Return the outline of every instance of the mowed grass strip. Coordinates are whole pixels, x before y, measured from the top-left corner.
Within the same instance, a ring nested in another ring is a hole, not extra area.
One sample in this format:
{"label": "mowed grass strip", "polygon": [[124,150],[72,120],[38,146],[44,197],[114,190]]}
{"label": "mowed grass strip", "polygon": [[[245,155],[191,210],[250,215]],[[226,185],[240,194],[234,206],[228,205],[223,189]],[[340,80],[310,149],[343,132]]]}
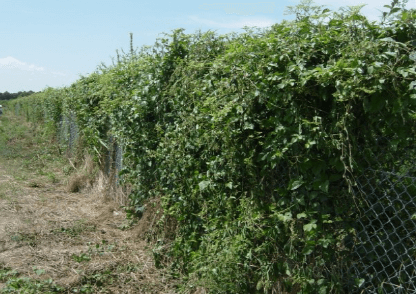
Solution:
{"label": "mowed grass strip", "polygon": [[[115,203],[105,196],[106,188],[102,180],[97,182],[101,184],[92,185],[91,177],[82,176],[94,169],[89,159],[78,164],[62,155],[53,134],[50,130],[32,124],[10,113],[6,113],[0,120],[0,293],[175,293],[176,282],[166,270],[156,268],[151,251],[144,240],[145,236],[143,225],[131,225],[126,228],[126,213]],[[79,183],[79,189],[69,189],[73,178],[90,183]]]}

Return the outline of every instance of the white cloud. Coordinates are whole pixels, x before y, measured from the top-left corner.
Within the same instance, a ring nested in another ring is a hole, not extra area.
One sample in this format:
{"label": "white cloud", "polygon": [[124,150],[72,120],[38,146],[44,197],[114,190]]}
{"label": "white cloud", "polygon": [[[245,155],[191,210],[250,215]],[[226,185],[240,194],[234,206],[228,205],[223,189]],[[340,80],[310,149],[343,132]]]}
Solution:
{"label": "white cloud", "polygon": [[0,58],[0,69],[15,69],[25,71],[32,71],[30,72],[37,71],[44,71],[46,70],[42,67],[37,66],[33,64],[29,64],[21,61],[13,57],[9,56],[4,58]]}
{"label": "white cloud", "polygon": [[67,76],[67,74],[60,72],[55,71],[51,71],[52,74],[56,76]]}
{"label": "white cloud", "polygon": [[0,58],[0,92],[8,91],[8,92],[12,93],[25,90],[26,91],[30,90],[39,91],[43,89],[48,85],[52,87],[59,87],[69,85],[79,78],[73,74],[36,65],[21,61],[13,57],[9,56],[4,58]]}
{"label": "white cloud", "polygon": [[272,25],[277,22],[269,18],[261,17],[255,17],[257,18],[249,17],[244,17],[239,20],[235,21],[216,21],[202,18],[195,16],[190,16],[189,19],[195,23],[206,25],[212,27],[222,28],[235,29],[240,29],[246,26],[253,27],[251,26],[262,27],[267,27]]}

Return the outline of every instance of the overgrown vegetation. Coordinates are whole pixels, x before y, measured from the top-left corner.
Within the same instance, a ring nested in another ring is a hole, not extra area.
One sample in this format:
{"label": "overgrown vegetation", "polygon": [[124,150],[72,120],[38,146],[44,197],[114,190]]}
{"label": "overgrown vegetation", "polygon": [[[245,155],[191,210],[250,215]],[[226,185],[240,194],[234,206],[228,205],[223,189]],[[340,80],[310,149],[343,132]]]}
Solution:
{"label": "overgrown vegetation", "polygon": [[[183,29],[176,30],[157,41],[155,45],[120,57],[117,63],[109,67],[100,66],[94,73],[66,88],[52,89],[10,102],[9,108],[19,107],[30,121],[46,123],[50,128],[57,128],[62,115],[75,114],[87,147],[99,160],[108,134],[112,135],[125,147],[123,179],[135,188],[130,197],[131,212],[142,212],[145,199],[161,197],[164,213],[158,226],[176,225],[170,233],[155,235],[155,257],[157,265],[169,264],[173,271],[186,276],[182,290],[186,292],[198,286],[215,293],[270,293],[277,291],[292,293],[346,293],[347,285],[355,284],[357,288],[364,282],[342,274],[352,261],[349,257],[354,233],[353,225],[366,201],[352,193],[356,178],[369,164],[366,150],[379,155],[382,147],[384,155],[376,158],[386,166],[397,166],[401,151],[415,143],[416,95],[416,44],[415,11],[398,7],[398,1],[393,1],[381,24],[367,20],[360,12],[360,6],[334,12],[305,0],[301,5],[288,9],[297,16],[295,21],[284,21],[264,30],[247,29],[245,33],[218,36],[212,32],[185,34]],[[376,143],[380,137],[390,138],[384,147]]]}

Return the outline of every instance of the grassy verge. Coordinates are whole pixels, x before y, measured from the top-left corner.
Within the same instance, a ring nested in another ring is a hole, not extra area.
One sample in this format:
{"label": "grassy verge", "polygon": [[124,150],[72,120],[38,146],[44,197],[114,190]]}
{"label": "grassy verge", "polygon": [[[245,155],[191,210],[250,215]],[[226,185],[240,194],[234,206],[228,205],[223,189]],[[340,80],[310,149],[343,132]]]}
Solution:
{"label": "grassy verge", "polygon": [[126,214],[117,203],[104,196],[106,189],[104,180],[99,177],[95,184],[91,184],[91,173],[96,176],[100,175],[88,160],[83,164],[68,160],[58,147],[51,131],[29,123],[20,117],[7,114],[0,117],[0,293],[175,293],[175,283],[170,274],[164,270],[155,267],[151,251],[144,240],[147,227],[139,223],[127,222]]}
{"label": "grassy verge", "polygon": [[44,129],[39,126],[33,125],[27,122],[23,118],[10,115],[3,115],[0,120],[0,165],[7,168],[7,173],[12,175],[14,180],[25,183],[34,187],[39,186],[43,186],[47,183],[57,183],[64,179],[64,172],[71,169],[68,160],[61,156],[59,150],[52,133],[48,129]]}

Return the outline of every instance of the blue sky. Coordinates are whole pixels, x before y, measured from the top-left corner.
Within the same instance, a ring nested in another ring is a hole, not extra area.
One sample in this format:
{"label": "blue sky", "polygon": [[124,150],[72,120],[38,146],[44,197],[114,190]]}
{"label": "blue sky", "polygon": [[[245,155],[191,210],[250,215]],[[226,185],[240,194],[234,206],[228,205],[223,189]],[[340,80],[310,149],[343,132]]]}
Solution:
{"label": "blue sky", "polygon": [[[288,0],[271,2],[240,1],[236,2],[228,1],[221,2],[205,0],[199,1],[144,1],[120,0],[116,1],[100,0],[69,1],[45,0],[0,0],[0,92],[12,92],[33,90],[38,92],[48,86],[55,87],[68,86],[82,75],[86,75],[94,71],[100,63],[111,64],[111,57],[116,56],[116,49],[129,50],[129,33],[133,32],[134,46],[153,45],[157,37],[161,37],[161,32],[168,32],[177,28],[186,28],[185,33],[193,33],[200,28],[202,31],[215,30],[219,35],[234,31],[240,33],[243,26],[265,27],[292,17],[283,14],[288,5],[295,5],[301,2]],[[332,10],[337,10],[341,6],[368,4],[361,11],[372,20],[379,20],[380,10],[386,10],[383,5],[390,4],[391,0],[369,0],[365,1],[351,0],[315,0],[316,4],[325,5]],[[226,11],[220,7],[211,4],[234,3],[234,7],[243,7],[241,3],[250,3],[253,8],[250,15],[234,10]],[[407,8],[416,8],[416,0],[409,0]]]}

